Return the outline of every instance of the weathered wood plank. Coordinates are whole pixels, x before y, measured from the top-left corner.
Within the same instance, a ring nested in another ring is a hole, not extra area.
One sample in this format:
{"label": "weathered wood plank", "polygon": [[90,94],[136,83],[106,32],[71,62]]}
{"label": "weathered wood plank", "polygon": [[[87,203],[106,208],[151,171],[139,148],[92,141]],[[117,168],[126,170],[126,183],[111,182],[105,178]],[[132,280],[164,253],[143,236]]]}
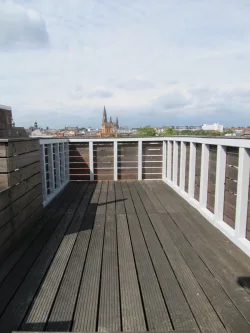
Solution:
{"label": "weathered wood plank", "polygon": [[114,198],[112,194],[113,191],[109,186],[107,202],[107,210],[105,228],[105,232],[103,250],[103,256],[101,277],[100,286],[100,295],[98,321],[98,332],[116,332],[121,330],[120,313],[120,302],[119,287],[117,243],[117,236],[115,210],[115,205]]}
{"label": "weathered wood plank", "polygon": [[29,165],[34,163],[40,161],[40,151],[38,150],[39,151],[35,151],[12,157],[6,158],[0,158],[0,172],[10,172],[20,168],[22,168]]}
{"label": "weathered wood plank", "polygon": [[131,238],[135,259],[137,270],[138,277],[140,285],[144,307],[147,319],[148,329],[151,330],[166,331],[172,329],[172,325],[169,316],[158,282],[147,248],[143,237],[138,219],[136,214],[127,214],[128,221]]}
{"label": "weathered wood plank", "polygon": [[226,332],[220,320],[217,315],[193,274],[173,242],[166,229],[163,225],[159,215],[154,214],[150,214],[150,218],[152,223],[170,263],[175,274],[179,282],[189,304],[195,317],[201,331],[202,332]]}
{"label": "weathered wood plank", "polygon": [[103,244],[105,223],[105,215],[98,214],[96,215],[94,225],[90,242],[84,270],[83,272],[82,281],[80,286],[78,299],[76,305],[74,317],[73,322],[73,331],[81,331],[92,332],[96,330],[96,325],[98,309],[99,288],[102,257]]}
{"label": "weathered wood plank", "polygon": [[[171,236],[182,255],[191,269],[193,273],[221,320],[224,325],[228,331],[237,333],[240,332],[247,332],[250,328],[248,324],[231,300],[217,281],[214,277],[196,252],[187,240],[178,227],[166,213],[165,215],[161,215],[161,219]],[[176,223],[182,223],[183,221],[180,214],[180,220],[176,219]]]}
{"label": "weathered wood plank", "polygon": [[11,331],[19,328],[30,305],[46,273],[63,238],[66,231],[72,220],[74,213],[78,206],[79,202],[81,198],[76,195],[76,199],[72,203],[63,217],[59,226],[55,231],[53,235],[48,242],[39,255],[36,261],[26,276],[18,290],[7,307],[5,311],[0,320],[0,330],[5,331]]}
{"label": "weathered wood plank", "polygon": [[[53,216],[53,212],[50,211],[51,215],[44,214],[43,221],[39,223],[37,227],[41,232],[38,237],[36,241],[30,244],[27,238],[25,243],[28,243],[28,247],[27,251],[23,257],[18,261],[16,265],[13,269],[8,276],[8,278],[4,280],[0,287],[1,300],[0,303],[0,315],[15,293],[17,289],[21,282],[44,247],[50,237],[51,236],[61,220],[64,214],[77,194],[79,189],[76,183],[75,186],[69,187],[68,191],[68,195],[65,199],[61,208],[57,210]],[[41,231],[40,226],[46,223],[45,227]],[[36,232],[35,235],[36,238]]]}
{"label": "weathered wood plank", "polygon": [[117,214],[117,227],[118,247],[119,269],[120,284],[121,302],[122,323],[123,331],[126,332],[146,332],[146,325],[141,297],[135,264],[133,256],[132,246],[128,227],[127,218],[125,214]]}
{"label": "weathered wood plank", "polygon": [[[44,330],[47,321],[58,289],[65,270],[67,265],[81,225],[82,221],[82,216],[78,214],[74,214],[74,210],[72,210],[71,214],[73,218],[71,222],[67,231],[67,236],[63,238],[52,262],[47,273],[39,288],[39,292],[38,292],[34,301],[33,302],[32,307],[27,314],[21,327],[21,329],[26,330]],[[86,198],[87,184],[84,184],[78,194],[78,199],[77,199],[79,206]],[[77,210],[80,209],[78,205]],[[67,217],[70,215],[68,213]]]}
{"label": "weathered wood plank", "polygon": [[18,214],[23,209],[28,206],[33,200],[39,196],[42,196],[42,186],[43,185],[39,184],[32,188],[29,192],[28,190],[25,194],[15,201],[10,203],[7,207],[0,211],[0,233],[1,231],[1,227],[2,227]]}
{"label": "weathered wood plank", "polygon": [[70,188],[69,184],[65,187],[65,191],[60,192],[58,196],[53,200],[53,205],[51,201],[46,207],[42,209],[42,216],[37,222],[35,226],[29,230],[29,231],[26,235],[22,240],[17,248],[7,257],[9,258],[2,263],[1,262],[0,279],[0,285],[4,279],[5,279],[12,269],[32,243],[46,225],[50,219],[53,214],[59,209],[62,204],[63,200],[67,197]]}
{"label": "weathered wood plank", "polygon": [[[138,214],[138,216],[142,230],[158,279],[166,304],[167,304],[171,319],[175,328],[181,330],[198,330],[198,327],[191,311],[177,280],[168,261],[168,260],[157,237],[147,214]],[[139,194],[141,199],[148,214],[152,213],[151,212],[147,205],[148,204],[146,192],[140,190]],[[140,186],[140,185],[136,187],[138,191]]]}

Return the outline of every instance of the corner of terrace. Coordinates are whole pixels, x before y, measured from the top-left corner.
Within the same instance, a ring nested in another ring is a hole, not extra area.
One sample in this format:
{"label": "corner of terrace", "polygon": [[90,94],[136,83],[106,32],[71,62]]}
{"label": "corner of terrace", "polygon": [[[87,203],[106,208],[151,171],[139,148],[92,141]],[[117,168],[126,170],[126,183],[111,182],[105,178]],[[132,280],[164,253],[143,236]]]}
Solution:
{"label": "corner of terrace", "polygon": [[250,331],[250,206],[249,202],[250,140],[237,139],[180,137],[81,139],[0,139],[0,333],[21,332],[148,332],[226,332],[245,333]]}

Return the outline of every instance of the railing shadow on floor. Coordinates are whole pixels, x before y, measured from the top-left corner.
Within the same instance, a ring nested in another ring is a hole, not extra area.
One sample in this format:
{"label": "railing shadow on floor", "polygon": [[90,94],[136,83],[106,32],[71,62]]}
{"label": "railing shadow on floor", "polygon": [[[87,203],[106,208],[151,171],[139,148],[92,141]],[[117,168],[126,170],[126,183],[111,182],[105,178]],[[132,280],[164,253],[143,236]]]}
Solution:
{"label": "railing shadow on floor", "polygon": [[[46,325],[44,322],[32,323],[25,323],[25,330],[20,332],[37,332],[41,331],[58,332],[66,332],[71,331],[71,329],[73,325],[73,320],[68,320],[68,321],[48,322]],[[12,333],[16,333],[20,331],[15,331]]]}

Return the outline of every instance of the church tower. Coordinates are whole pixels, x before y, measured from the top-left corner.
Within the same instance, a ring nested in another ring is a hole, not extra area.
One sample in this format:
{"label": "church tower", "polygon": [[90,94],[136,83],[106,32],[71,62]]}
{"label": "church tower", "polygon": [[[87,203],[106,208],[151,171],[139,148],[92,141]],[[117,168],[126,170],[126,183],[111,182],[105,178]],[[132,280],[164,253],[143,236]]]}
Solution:
{"label": "church tower", "polygon": [[105,106],[104,107],[103,116],[102,121],[102,125],[106,124],[107,122],[107,114]]}

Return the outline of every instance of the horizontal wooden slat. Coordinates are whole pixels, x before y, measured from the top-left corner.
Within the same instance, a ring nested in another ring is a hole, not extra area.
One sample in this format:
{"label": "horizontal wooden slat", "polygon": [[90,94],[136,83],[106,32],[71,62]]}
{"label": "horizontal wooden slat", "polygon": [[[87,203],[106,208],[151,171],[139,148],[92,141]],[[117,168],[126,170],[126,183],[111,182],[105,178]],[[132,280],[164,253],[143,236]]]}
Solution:
{"label": "horizontal wooden slat", "polygon": [[5,148],[4,150],[3,143],[0,143],[0,157],[11,157],[15,155],[25,154],[26,153],[39,150],[39,140],[37,139],[33,140],[24,141],[26,140],[24,140],[15,142],[11,142],[5,143]]}
{"label": "horizontal wooden slat", "polygon": [[9,223],[7,224],[10,228],[8,229],[6,234],[8,234],[7,241],[3,242],[3,238],[0,232],[0,260],[3,261],[7,256],[18,244],[22,239],[28,232],[37,222],[43,213],[42,196],[34,200],[29,206],[26,212],[22,212],[19,214],[15,224],[11,230]]}
{"label": "horizontal wooden slat", "polygon": [[234,179],[232,180],[237,180],[238,178],[238,168],[231,166],[226,165],[226,177],[229,178]]}
{"label": "horizontal wooden slat", "polygon": [[224,201],[235,207],[236,207],[236,202],[237,198],[236,194],[232,193],[228,191],[225,191],[224,196]]}
{"label": "horizontal wooden slat", "polygon": [[0,211],[0,233],[1,231],[1,227],[7,223],[23,209],[29,205],[35,198],[42,195],[42,186],[43,185],[39,184],[33,188],[18,199],[15,201],[10,203],[7,207]]}
{"label": "horizontal wooden slat", "polygon": [[142,174],[142,178],[145,179],[161,179],[162,178],[162,174]]}
{"label": "horizontal wooden slat", "polygon": [[0,187],[2,183],[3,186],[9,187],[13,186],[23,181],[24,180],[29,178],[35,174],[40,173],[40,162],[36,162],[36,163],[30,165],[12,172],[4,174],[0,174]]}
{"label": "horizontal wooden slat", "polygon": [[10,189],[8,188],[0,192],[0,211],[10,204],[11,202]]}
{"label": "horizontal wooden slat", "polygon": [[33,200],[28,206],[27,206],[16,216],[10,221],[1,228],[0,237],[0,244],[4,244],[11,236],[14,233],[20,228],[22,228],[22,227],[29,218],[36,210],[37,209],[42,206],[42,195]]}
{"label": "horizontal wooden slat", "polygon": [[226,178],[225,181],[225,190],[226,190],[230,192],[237,193],[237,182],[228,178]]}
{"label": "horizontal wooden slat", "polygon": [[19,168],[22,168],[29,165],[34,163],[40,161],[40,151],[35,151],[27,153],[21,155],[13,156],[15,157],[4,158],[0,158],[0,172],[10,172],[15,170]]}
{"label": "horizontal wooden slat", "polygon": [[[232,165],[238,167],[238,153],[232,153],[227,151],[226,158],[226,164],[228,165]],[[228,150],[228,147],[227,148]]]}

